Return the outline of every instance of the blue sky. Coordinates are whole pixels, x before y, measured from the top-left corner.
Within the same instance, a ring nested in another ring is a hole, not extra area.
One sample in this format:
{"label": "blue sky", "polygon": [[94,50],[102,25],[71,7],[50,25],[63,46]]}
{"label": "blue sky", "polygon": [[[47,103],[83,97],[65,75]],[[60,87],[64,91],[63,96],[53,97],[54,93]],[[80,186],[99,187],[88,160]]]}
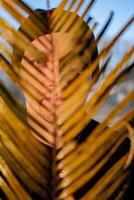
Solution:
{"label": "blue sky", "polygon": [[[116,34],[120,29],[125,22],[131,17],[134,16],[134,1],[132,0],[97,0],[93,7],[92,8],[89,14],[94,17],[97,22],[99,22],[99,24],[98,31],[99,31],[105,22],[105,21],[108,17],[111,10],[115,13],[113,21],[107,33],[108,36],[112,36]],[[34,9],[38,8],[47,9],[46,0],[24,0],[28,5]],[[134,40],[134,22],[133,24],[126,32],[123,36],[124,39],[129,40]],[[0,16],[4,16],[7,20],[17,28],[19,25],[19,24],[12,20],[10,16],[0,8]],[[58,6],[58,4],[62,1],[60,0],[50,0],[51,8],[54,7]],[[84,3],[85,7],[89,1],[90,0],[85,0]],[[97,31],[96,34],[98,33]]]}

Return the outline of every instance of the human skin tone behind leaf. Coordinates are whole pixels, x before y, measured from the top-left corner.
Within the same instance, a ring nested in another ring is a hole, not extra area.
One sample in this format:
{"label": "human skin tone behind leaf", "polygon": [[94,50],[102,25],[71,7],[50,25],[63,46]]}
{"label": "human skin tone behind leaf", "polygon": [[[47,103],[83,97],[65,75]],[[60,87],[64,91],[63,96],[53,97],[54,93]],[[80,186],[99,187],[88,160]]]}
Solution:
{"label": "human skin tone behind leaf", "polygon": [[[21,78],[23,83],[26,87],[29,92],[33,94],[34,98],[25,91],[24,92],[25,97],[26,101],[26,107],[28,115],[28,122],[31,128],[31,131],[37,139],[44,143],[50,145],[48,146],[53,146],[55,142],[55,137],[60,138],[58,135],[56,137],[55,133],[57,134],[60,130],[57,131],[55,127],[56,123],[56,120],[60,114],[60,108],[64,102],[62,98],[62,92],[60,88],[61,80],[61,73],[59,72],[60,64],[60,60],[71,52],[76,48],[75,43],[75,37],[70,33],[62,33],[58,32],[60,33],[55,33],[43,35],[36,39],[32,41],[24,53],[24,56],[21,61]],[[80,56],[78,56],[79,63],[83,64]],[[87,92],[85,99],[88,94]],[[76,63],[73,64],[76,65]]]}

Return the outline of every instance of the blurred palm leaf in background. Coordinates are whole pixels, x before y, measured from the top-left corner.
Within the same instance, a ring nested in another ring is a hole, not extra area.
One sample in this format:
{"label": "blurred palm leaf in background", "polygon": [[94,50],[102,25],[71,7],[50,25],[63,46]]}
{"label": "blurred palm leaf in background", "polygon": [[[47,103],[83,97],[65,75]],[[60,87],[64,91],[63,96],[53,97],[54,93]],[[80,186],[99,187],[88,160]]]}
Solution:
{"label": "blurred palm leaf in background", "polygon": [[[111,41],[108,41],[99,54],[93,60],[92,58],[96,51],[96,45],[98,45],[112,20],[113,13],[111,13],[106,23],[95,41],[91,29],[88,29],[86,25],[83,25],[83,20],[89,13],[94,1],[89,2],[88,6],[84,10],[79,18],[77,14],[83,4],[83,0],[78,0],[71,1],[63,0],[58,7],[52,12],[49,20],[42,21],[38,13],[39,11],[35,12],[20,0],[1,0],[0,4],[11,16],[21,24],[25,23],[25,17],[24,12],[31,16],[28,22],[18,32],[5,20],[0,17],[0,31],[1,43],[0,66],[4,73],[8,75],[15,85],[19,86],[32,100],[36,104],[43,96],[38,90],[36,86],[40,81],[35,74],[32,74],[29,67],[25,71],[27,84],[31,85],[29,89],[20,77],[20,57],[28,46],[30,42],[43,32],[52,34],[51,40],[46,41],[53,51],[53,33],[60,32],[68,32],[73,35],[77,36],[74,42],[76,47],[59,60],[58,70],[52,69],[53,78],[55,87],[50,91],[55,100],[58,96],[62,102],[59,106],[53,102],[54,111],[52,114],[52,120],[44,120],[44,127],[32,115],[27,117],[25,106],[20,101],[6,86],[1,80],[0,85],[0,192],[1,198],[11,200],[24,199],[28,200],[33,199],[53,199],[58,200],[63,199],[100,200],[114,199],[119,200],[124,199],[128,199],[131,191],[131,182],[130,178],[133,166],[132,164],[134,149],[134,131],[133,127],[134,113],[134,108],[130,108],[126,113],[117,118],[122,111],[134,98],[134,91],[132,91],[108,113],[103,121],[92,130],[91,124],[95,115],[110,95],[113,88],[123,81],[133,68],[133,64],[128,62],[132,58],[134,51],[134,47],[130,48],[114,68],[99,82],[107,68],[110,60],[110,51],[121,35],[134,22],[132,17]],[[36,130],[34,130],[35,125],[39,126],[46,134],[54,136],[53,147],[49,142],[46,137]],[[38,62],[43,62],[44,56],[35,48],[30,49],[31,54],[38,57]],[[91,17],[86,20],[87,25],[92,21],[92,29],[95,30],[97,24]],[[94,89],[93,93],[86,100],[86,94]],[[63,52],[66,48],[67,41],[63,41]],[[28,66],[34,67],[29,60],[26,60]],[[97,69],[101,60],[103,64],[100,70]],[[17,55],[15,59],[10,49]],[[53,130],[49,129],[52,124]],[[72,8],[74,11],[73,15],[71,12]],[[82,63],[78,62],[81,58]],[[63,11],[65,7],[67,12]]]}

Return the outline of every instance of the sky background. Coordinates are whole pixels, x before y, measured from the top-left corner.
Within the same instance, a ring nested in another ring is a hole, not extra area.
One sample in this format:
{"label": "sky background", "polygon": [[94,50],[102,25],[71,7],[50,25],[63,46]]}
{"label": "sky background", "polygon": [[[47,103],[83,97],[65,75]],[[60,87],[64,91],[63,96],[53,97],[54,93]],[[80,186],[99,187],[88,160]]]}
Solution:
{"label": "sky background", "polygon": [[[89,15],[93,16],[95,20],[99,23],[99,25],[95,34],[96,35],[97,35],[99,31],[103,26],[103,25],[107,19],[110,13],[110,11],[114,11],[115,14],[111,25],[107,32],[108,37],[109,36],[113,36],[119,31],[122,26],[130,17],[134,16],[134,0],[97,0],[93,6],[89,13]],[[46,0],[22,0],[25,2],[33,9],[39,8],[46,9],[47,9],[47,5]],[[132,41],[133,40],[134,42],[134,22],[133,24],[125,33],[122,38],[126,40]],[[16,28],[18,28],[19,24],[10,17],[10,15],[5,12],[4,12],[2,8],[0,8],[0,16],[4,17],[8,21]],[[61,1],[62,0],[50,0],[50,2],[51,8],[56,7],[58,6]],[[89,0],[85,0],[83,8],[87,7],[86,6],[89,2]],[[70,2],[73,0],[69,0]]]}

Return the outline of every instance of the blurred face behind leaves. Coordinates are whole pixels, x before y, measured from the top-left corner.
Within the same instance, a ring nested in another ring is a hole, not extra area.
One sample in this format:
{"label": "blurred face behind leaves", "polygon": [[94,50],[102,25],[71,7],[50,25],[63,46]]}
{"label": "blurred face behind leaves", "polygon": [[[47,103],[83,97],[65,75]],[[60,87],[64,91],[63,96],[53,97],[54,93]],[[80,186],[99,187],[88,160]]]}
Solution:
{"label": "blurred face behind leaves", "polygon": [[[24,91],[25,96],[26,100],[26,106],[28,114],[28,122],[31,128],[31,132],[42,142],[51,146],[54,144],[54,135],[55,129],[54,125],[55,115],[56,119],[60,114],[60,110],[63,101],[61,92],[60,83],[66,74],[60,70],[60,61],[68,55],[73,52],[76,47],[75,44],[76,39],[74,35],[70,33],[64,33],[55,33],[43,35],[36,39],[32,41],[25,51],[23,57],[21,61],[21,68],[20,72],[23,83],[27,89],[28,93]],[[81,68],[83,64],[79,55],[73,61],[69,63],[75,71],[75,68],[78,68],[78,64]],[[84,100],[88,94],[86,94]],[[32,97],[29,93],[33,95]]]}

